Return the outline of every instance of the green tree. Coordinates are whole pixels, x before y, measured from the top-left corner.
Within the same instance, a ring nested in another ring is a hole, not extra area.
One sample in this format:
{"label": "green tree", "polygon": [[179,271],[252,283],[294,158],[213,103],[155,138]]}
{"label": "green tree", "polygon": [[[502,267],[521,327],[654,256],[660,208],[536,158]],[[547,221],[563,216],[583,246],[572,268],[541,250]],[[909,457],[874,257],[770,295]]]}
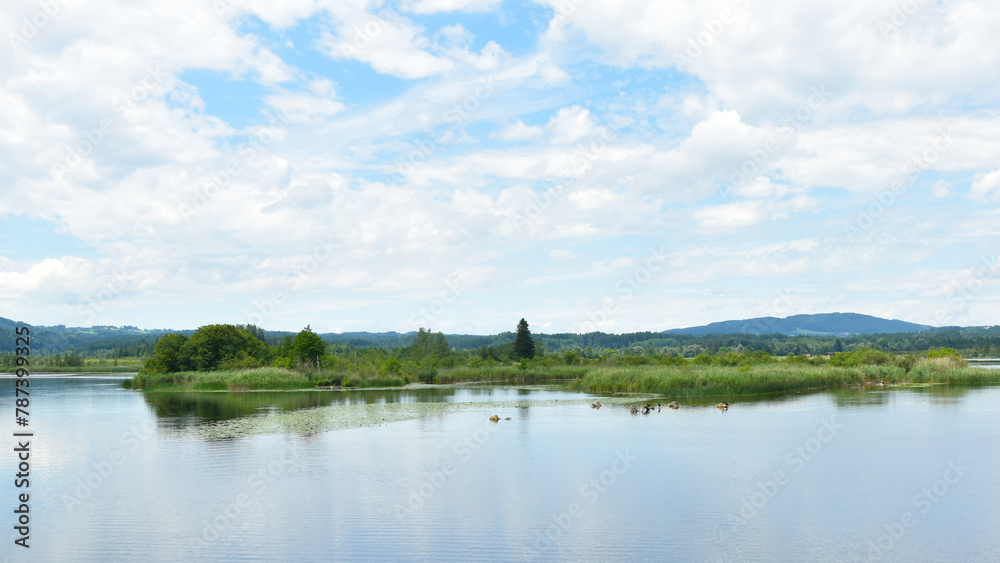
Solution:
{"label": "green tree", "polygon": [[450,346],[444,335],[440,331],[432,336],[430,346],[431,352],[441,358],[448,356],[451,352]]}
{"label": "green tree", "polygon": [[517,358],[533,358],[535,354],[535,345],[530,333],[529,327],[526,320],[522,317],[517,326],[517,331],[514,346],[515,354]]}
{"label": "green tree", "polygon": [[188,369],[207,371],[219,369],[224,362],[240,358],[245,364],[247,359],[262,361],[267,358],[268,346],[246,330],[227,324],[201,326],[183,345],[179,352],[181,362],[187,365]]}
{"label": "green tree", "polygon": [[445,337],[441,332],[433,333],[428,329],[420,327],[410,348],[410,358],[414,360],[419,361],[432,354],[436,355],[440,359],[450,355],[451,351],[450,345]]}
{"label": "green tree", "polygon": [[317,362],[319,357],[324,355],[326,347],[326,343],[307,326],[299,333],[294,338],[291,343],[291,350],[293,358],[296,362]]}
{"label": "green tree", "polygon": [[410,357],[418,362],[431,353],[431,332],[420,327],[411,346]]}
{"label": "green tree", "polygon": [[163,336],[158,340],[151,355],[144,364],[143,370],[149,373],[172,373],[182,371],[190,368],[182,360],[181,349],[188,339],[184,334],[172,333]]}

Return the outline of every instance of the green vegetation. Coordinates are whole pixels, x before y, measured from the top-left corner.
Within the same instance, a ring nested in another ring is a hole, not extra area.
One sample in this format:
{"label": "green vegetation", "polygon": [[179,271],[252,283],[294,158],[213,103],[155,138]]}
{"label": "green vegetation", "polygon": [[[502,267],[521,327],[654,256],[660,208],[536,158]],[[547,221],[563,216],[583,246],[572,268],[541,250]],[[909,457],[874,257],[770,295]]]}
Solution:
{"label": "green vegetation", "polygon": [[[280,389],[389,387],[418,382],[427,384],[464,382],[515,383],[561,382],[593,392],[713,393],[762,392],[872,383],[943,382],[988,382],[1000,372],[966,368],[963,357],[1000,357],[1000,328],[952,329],[893,334],[851,335],[714,334],[703,336],[650,332],[623,334],[532,334],[525,319],[519,320],[516,330],[491,336],[447,335],[422,328],[413,334],[373,333],[317,334],[308,327],[298,333],[268,332],[252,325],[210,325],[184,332],[142,331],[133,327],[93,327],[89,329],[39,327],[32,332],[32,369],[43,372],[141,372],[131,384],[140,389]],[[14,355],[0,349],[0,371],[13,371]],[[14,330],[0,322],[0,331]]]}
{"label": "green vegetation", "polygon": [[204,391],[231,390],[251,390],[272,389],[276,390],[307,389],[316,387],[316,383],[312,381],[304,374],[283,368],[257,368],[242,370],[223,370],[203,372],[188,371],[175,373],[140,373],[132,379],[132,387],[149,390],[166,389],[186,389]]}
{"label": "green vegetation", "polygon": [[[822,355],[867,347],[893,354],[923,354],[942,348],[952,348],[964,358],[1000,357],[1000,325],[989,327],[945,327],[919,331],[872,334],[846,334],[835,321],[845,315],[810,315],[808,319],[824,321],[812,331],[801,325],[798,335],[785,333],[775,319],[753,319],[741,324],[724,323],[711,334],[699,335],[677,332],[645,332],[610,334],[598,332],[583,334],[531,334],[536,358],[572,352],[579,362],[631,355],[694,358],[700,354],[715,355],[724,352],[762,351],[775,356]],[[67,327],[59,325],[32,327],[32,355],[38,365],[52,371],[79,371],[68,365],[58,365],[74,355],[84,359],[84,372],[95,362],[130,364],[131,371],[150,357],[158,341],[169,332],[189,339],[196,331],[143,330],[132,326]],[[368,348],[386,352],[405,366],[413,343],[421,337],[419,332],[401,333],[350,332],[335,334],[315,334],[328,346],[319,361],[325,371],[327,356],[362,356]],[[446,339],[447,355],[439,347],[435,354],[440,361],[453,356],[455,365],[461,365],[472,355],[502,363],[520,357],[514,354],[515,332],[507,331],[491,335],[442,335],[424,331],[438,339]],[[311,352],[299,356],[290,349],[296,333],[263,330],[252,325],[235,327],[247,331],[269,347],[268,357],[247,359],[246,365],[293,367],[317,356]],[[14,322],[0,317],[0,369],[10,370],[15,345]]]}
{"label": "green vegetation", "polygon": [[[96,358],[86,357],[72,353],[47,356],[31,356],[28,367],[32,373],[134,373],[138,371],[143,363],[142,359],[137,357]],[[0,354],[0,372],[11,372],[16,369],[15,360],[16,356],[9,354]]]}
{"label": "green vegetation", "polygon": [[597,393],[649,393],[676,398],[703,395],[731,396],[844,386],[916,383],[1000,383],[1000,371],[968,368],[958,352],[950,348],[936,349],[925,355],[898,355],[866,346],[828,356],[790,355],[778,358],[762,350],[722,349],[713,355],[702,352],[692,358],[647,351],[638,346],[625,353],[607,352],[594,359],[573,350],[556,353],[532,352],[533,343],[525,319],[517,324],[523,339],[497,347],[485,346],[474,352],[451,350],[445,335],[420,328],[410,347],[390,351],[374,348],[356,349],[324,343],[307,327],[293,338],[289,334],[278,345],[269,345],[258,338],[250,328],[215,324],[200,328],[189,338],[183,335],[164,335],[131,386],[147,390],[233,390],[394,387],[414,382],[441,384],[465,382],[526,384],[561,381],[574,389]]}
{"label": "green vegetation", "polygon": [[925,358],[892,355],[869,348],[862,348],[855,351],[835,354],[828,360],[794,356],[778,361],[755,352],[741,355],[731,354],[697,357],[687,366],[667,368],[661,366],[621,367],[604,367],[593,370],[570,384],[570,388],[597,393],[652,393],[670,397],[686,397],[704,395],[734,396],[847,386],[935,383],[954,384],[1000,384],[1000,370],[968,368],[965,361],[952,350],[932,354]]}

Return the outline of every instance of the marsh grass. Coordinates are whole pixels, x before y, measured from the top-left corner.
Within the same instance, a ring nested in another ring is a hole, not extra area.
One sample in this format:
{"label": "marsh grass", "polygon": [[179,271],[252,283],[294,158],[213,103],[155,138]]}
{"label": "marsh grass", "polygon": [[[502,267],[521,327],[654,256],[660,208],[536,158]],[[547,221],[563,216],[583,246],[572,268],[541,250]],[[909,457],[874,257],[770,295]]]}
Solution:
{"label": "marsh grass", "polygon": [[167,374],[138,374],[131,382],[132,388],[148,390],[193,390],[197,391],[280,390],[312,389],[318,387],[363,388],[398,387],[414,381],[441,384],[472,382],[500,384],[528,384],[568,381],[569,389],[604,394],[624,393],[653,394],[667,397],[734,396],[790,392],[844,386],[884,385],[915,383],[1000,384],[1000,371],[966,367],[961,358],[939,357],[919,360],[908,370],[906,365],[891,364],[844,366],[779,362],[733,366],[689,364],[681,365],[552,366],[524,364],[455,367],[418,375],[365,373],[342,373],[294,370],[274,367],[206,372],[186,372]]}
{"label": "marsh grass", "polygon": [[1000,371],[961,367],[955,361],[945,358],[919,361],[909,372],[903,367],[895,365],[865,365],[848,367],[824,365],[800,365],[785,363],[760,364],[748,367],[691,365],[682,367],[666,366],[599,367],[572,382],[569,388],[595,393],[642,393],[683,397],[714,395],[734,396],[786,392],[843,386],[914,383],[952,383],[957,384],[1000,383]]}
{"label": "marsh grass", "polygon": [[275,390],[315,388],[316,384],[304,374],[287,369],[270,367],[242,370],[229,370],[206,372],[184,372],[165,374],[139,374],[132,379],[132,387],[148,390],[173,390],[182,389],[207,391],[222,390],[257,390],[266,389]]}

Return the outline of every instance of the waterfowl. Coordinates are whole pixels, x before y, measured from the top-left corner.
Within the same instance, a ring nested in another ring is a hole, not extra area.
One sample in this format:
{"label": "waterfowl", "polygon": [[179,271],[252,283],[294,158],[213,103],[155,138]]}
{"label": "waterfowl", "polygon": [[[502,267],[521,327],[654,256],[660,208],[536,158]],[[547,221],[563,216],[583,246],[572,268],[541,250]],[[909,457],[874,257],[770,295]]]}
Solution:
{"label": "waterfowl", "polygon": [[630,407],[630,413],[634,415],[639,413],[639,407],[634,405]]}
{"label": "waterfowl", "polygon": [[724,401],[723,401],[716,405],[716,408],[723,410],[727,410],[729,406],[728,402]]}
{"label": "waterfowl", "polygon": [[510,421],[511,419],[511,417],[507,417],[503,420]]}
{"label": "waterfowl", "polygon": [[591,406],[592,408],[597,409],[601,408],[601,406],[602,406],[600,402],[593,402]]}
{"label": "waterfowl", "polygon": [[498,415],[493,415],[488,419],[494,422],[499,422],[500,418]]}
{"label": "waterfowl", "polygon": [[642,414],[648,414],[651,410],[651,406],[647,404],[642,407]]}
{"label": "waterfowl", "polygon": [[678,401],[674,401],[666,405],[670,408],[675,409],[679,409],[681,405]]}

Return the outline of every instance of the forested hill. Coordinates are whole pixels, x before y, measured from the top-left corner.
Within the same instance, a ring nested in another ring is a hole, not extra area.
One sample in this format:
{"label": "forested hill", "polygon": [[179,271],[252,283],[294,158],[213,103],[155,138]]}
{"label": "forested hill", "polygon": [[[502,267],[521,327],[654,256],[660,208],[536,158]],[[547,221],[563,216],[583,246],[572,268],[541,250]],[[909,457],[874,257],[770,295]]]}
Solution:
{"label": "forested hill", "polygon": [[[850,314],[802,315],[780,319],[753,319],[664,332],[644,332],[612,334],[598,332],[585,334],[563,333],[552,334],[532,333],[542,353],[573,350],[596,356],[611,351],[658,351],[664,354],[692,355],[703,352],[714,353],[721,348],[741,348],[766,351],[773,354],[823,353],[867,345],[889,351],[919,351],[937,347],[949,347],[970,351],[977,355],[1000,354],[1000,326],[930,328],[915,324]],[[157,340],[166,333],[177,332],[190,336],[195,330],[145,330],[130,326],[69,327],[59,326],[31,326],[31,354],[43,356],[70,353],[93,358],[143,358],[150,354]],[[413,342],[416,332],[352,332],[320,334],[327,343],[355,348],[379,348],[391,350],[409,347]],[[492,335],[444,334],[452,350],[473,350],[489,347],[497,348],[514,341],[514,332],[503,332]],[[15,328],[19,323],[0,317],[0,353],[13,353],[15,345]],[[273,346],[294,332],[264,331],[257,327],[246,327],[257,337]],[[873,330],[883,331],[875,334],[864,333]]]}
{"label": "forested hill", "polygon": [[[31,353],[35,355],[51,355],[71,351],[85,356],[119,357],[148,355],[158,338],[169,331],[165,330],[144,330],[129,326],[116,327],[112,326],[68,327],[63,325],[49,326],[39,326],[28,324],[30,331]],[[13,352],[15,343],[15,328],[26,324],[0,317],[0,352]]]}
{"label": "forested hill", "polygon": [[757,334],[812,335],[843,335],[917,332],[934,328],[929,326],[902,321],[885,319],[867,315],[852,313],[827,313],[825,314],[807,314],[790,316],[785,318],[764,317],[742,320],[734,320],[711,323],[707,325],[670,330],[666,333],[697,335],[720,334]]}

